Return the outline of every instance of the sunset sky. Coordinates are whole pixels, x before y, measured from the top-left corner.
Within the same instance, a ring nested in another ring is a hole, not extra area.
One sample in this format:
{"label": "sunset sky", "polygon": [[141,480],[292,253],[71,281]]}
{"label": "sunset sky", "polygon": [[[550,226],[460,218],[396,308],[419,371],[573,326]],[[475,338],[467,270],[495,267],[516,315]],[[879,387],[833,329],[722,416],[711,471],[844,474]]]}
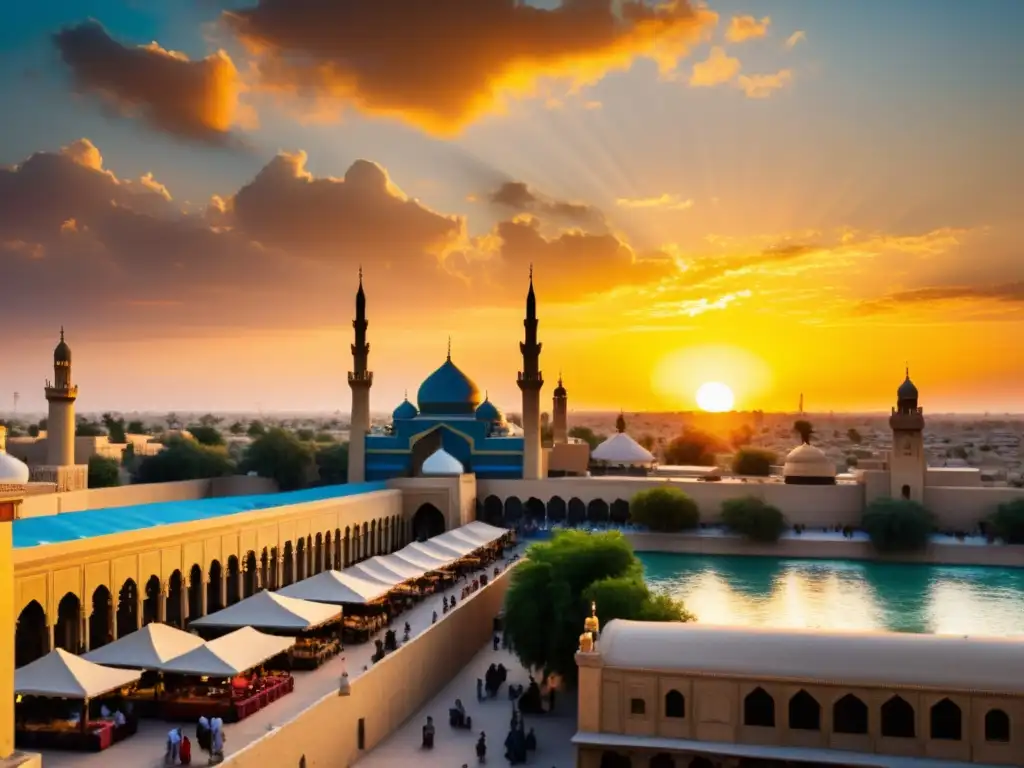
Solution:
{"label": "sunset sky", "polygon": [[706,380],[728,383],[740,409],[793,410],[802,391],[808,410],[886,410],[908,364],[927,411],[1024,412],[1024,3],[1014,0],[834,0],[712,0],[708,5],[600,0],[51,0],[10,4],[0,29],[0,278],[0,409],[40,410],[60,325],[66,328],[83,410],[348,410],[351,327],[358,267],[363,266],[369,308],[373,410],[390,410],[443,360],[450,335],[453,359],[505,410],[517,411],[523,305],[531,262],[538,296],[546,404],[561,369],[573,409],[680,410],[694,408],[694,392]]}

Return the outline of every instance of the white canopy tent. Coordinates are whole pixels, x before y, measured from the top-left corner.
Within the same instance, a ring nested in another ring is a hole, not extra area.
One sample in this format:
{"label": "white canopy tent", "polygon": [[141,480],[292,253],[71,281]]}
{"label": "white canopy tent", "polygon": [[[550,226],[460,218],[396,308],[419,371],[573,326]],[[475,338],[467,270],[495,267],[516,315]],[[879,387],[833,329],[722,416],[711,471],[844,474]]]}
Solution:
{"label": "white canopy tent", "polygon": [[191,621],[191,627],[232,628],[248,627],[294,631],[308,630],[342,617],[340,608],[293,597],[276,592],[262,591],[219,611]]}
{"label": "white canopy tent", "polygon": [[394,554],[375,556],[366,562],[371,563],[376,562],[391,571],[402,575],[405,580],[420,578],[424,575],[427,569],[416,565]]}
{"label": "white canopy tent", "polygon": [[435,571],[450,565],[454,558],[449,556],[432,555],[410,545],[409,545],[388,557],[394,557],[406,562],[415,567],[420,568],[423,573]]}
{"label": "white canopy tent", "polygon": [[591,455],[592,459],[614,465],[649,465],[655,462],[653,454],[638,443],[634,439],[624,432],[617,432],[609,437],[594,449]]}
{"label": "white canopy tent", "polygon": [[457,535],[456,529],[436,536],[429,539],[426,543],[435,546],[442,546],[448,549],[455,551],[461,556],[466,556],[484,546],[484,542],[471,540],[464,535]]}
{"label": "white canopy tent", "polygon": [[133,670],[117,669],[99,665],[61,649],[56,649],[45,656],[15,671],[15,694],[74,699],[92,699],[136,682],[140,679],[141,674]]}
{"label": "white canopy tent", "polygon": [[126,668],[152,670],[159,670],[167,662],[204,644],[203,639],[197,636],[162,623],[150,623],[141,629],[85,654],[83,658],[93,663]]}
{"label": "white canopy tent", "polygon": [[432,539],[425,542],[412,542],[407,547],[429,555],[435,559],[449,564],[462,557],[464,554],[440,543],[435,544]]}
{"label": "white canopy tent", "polygon": [[456,530],[479,536],[485,539],[489,542],[496,541],[510,532],[506,529],[480,521],[471,521],[471,522],[457,529]]}
{"label": "white canopy tent", "polygon": [[368,580],[381,582],[390,586],[394,586],[405,581],[409,578],[393,570],[380,562],[374,562],[375,558],[372,558],[363,562],[345,569],[342,571]]}
{"label": "white canopy tent", "polygon": [[296,643],[293,637],[281,637],[264,634],[250,627],[244,627],[199,647],[166,663],[163,667],[162,672],[225,678],[233,677],[256,667],[268,660],[289,650]]}
{"label": "white canopy tent", "polygon": [[386,595],[393,587],[374,580],[367,580],[345,572],[332,570],[323,572],[280,589],[276,594],[299,599],[336,605],[347,603],[352,604],[364,604],[372,602]]}
{"label": "white canopy tent", "polygon": [[488,544],[495,540],[497,537],[486,536],[480,533],[467,530],[464,526],[459,528],[453,529],[443,535],[455,540],[463,542],[475,548],[479,548]]}

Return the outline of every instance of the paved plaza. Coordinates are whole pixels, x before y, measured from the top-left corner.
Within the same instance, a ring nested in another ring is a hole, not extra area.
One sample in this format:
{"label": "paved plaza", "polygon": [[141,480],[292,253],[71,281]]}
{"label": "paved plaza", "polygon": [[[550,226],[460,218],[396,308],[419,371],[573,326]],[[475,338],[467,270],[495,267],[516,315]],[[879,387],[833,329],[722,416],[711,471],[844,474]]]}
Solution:
{"label": "paved plaza", "polygon": [[[323,697],[337,691],[342,671],[346,667],[351,680],[357,679],[370,664],[375,648],[373,640],[384,636],[382,631],[365,643],[348,646],[344,652],[316,670],[294,672],[295,683],[294,692],[280,699],[239,723],[225,725],[225,758],[229,757],[275,728],[293,719]],[[199,750],[195,740],[196,722],[180,723],[141,718],[137,734],[103,752],[89,753],[42,750],[45,768],[107,768],[112,765],[140,768],[157,768],[163,766],[167,735],[172,727],[180,726],[193,743],[193,765],[206,765],[206,755]],[[459,594],[465,582],[461,581],[447,592],[432,595],[398,617],[393,626],[401,642],[404,622],[410,623],[413,638],[431,625],[432,614],[436,610],[439,622],[448,617],[441,611],[443,595]],[[522,544],[519,548],[506,550],[506,564],[513,554],[524,552]],[[466,600],[475,599],[478,592]]]}
{"label": "paved plaza", "polygon": [[[464,764],[471,767],[480,765],[474,751],[480,731],[486,732],[488,748],[486,766],[509,766],[504,757],[504,742],[509,730],[513,706],[507,695],[507,684],[528,685],[529,675],[510,652],[500,650],[495,652],[489,644],[477,654],[469,665],[435,697],[383,742],[356,763],[359,768],[395,768],[399,766],[414,766],[418,768],[459,768]],[[570,741],[576,730],[576,700],[574,694],[558,692],[554,715],[526,716],[525,727],[534,729],[539,747],[525,765],[541,768],[575,768],[575,749]],[[503,663],[509,671],[507,683],[502,686],[497,697],[480,702],[476,701],[476,680],[483,677],[490,663]],[[456,699],[461,699],[473,723],[473,731],[450,728],[448,724],[448,711]],[[431,750],[422,750],[421,729],[428,715],[433,717],[436,728],[435,747]]]}

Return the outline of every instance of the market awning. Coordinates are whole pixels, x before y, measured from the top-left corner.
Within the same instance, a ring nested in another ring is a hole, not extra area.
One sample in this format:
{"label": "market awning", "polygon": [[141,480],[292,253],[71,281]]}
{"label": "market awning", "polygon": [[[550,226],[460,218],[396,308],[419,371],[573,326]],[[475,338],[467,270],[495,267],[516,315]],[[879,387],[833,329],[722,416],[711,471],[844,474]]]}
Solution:
{"label": "market awning", "polygon": [[426,572],[439,570],[446,567],[451,564],[455,558],[446,555],[442,556],[425,552],[411,544],[393,554],[393,556],[422,569]]}
{"label": "market awning", "polygon": [[464,553],[451,548],[440,543],[434,543],[434,539],[430,539],[425,542],[414,542],[408,545],[409,548],[415,549],[447,563],[451,563],[463,557]]}
{"label": "market awning", "polygon": [[85,654],[83,658],[93,663],[125,668],[157,670],[165,663],[204,644],[203,638],[162,623],[150,623],[141,629]]}
{"label": "market awning", "polygon": [[416,579],[422,577],[429,569],[411,563],[394,554],[375,556],[366,563],[372,563],[376,562],[393,572],[402,575],[405,580]]}
{"label": "market awning", "polygon": [[480,521],[473,521],[455,530],[465,532],[483,539],[488,543],[499,540],[510,532],[509,530]]}
{"label": "market awning", "polygon": [[367,560],[363,562],[345,569],[343,572],[370,581],[376,581],[392,587],[407,580],[407,578],[391,570],[379,563],[375,563],[371,560]]}
{"label": "market awning", "polygon": [[305,600],[338,605],[346,603],[351,604],[363,604],[372,602],[384,596],[393,588],[378,581],[360,578],[342,571],[331,571],[323,572],[280,589],[276,594]]}
{"label": "market awning", "polygon": [[99,665],[61,649],[56,649],[45,656],[15,671],[15,693],[23,695],[80,699],[94,698],[137,682],[142,675],[137,671],[113,668]]}
{"label": "market awning", "polygon": [[341,617],[340,608],[285,595],[279,592],[262,591],[219,611],[192,621],[190,626],[201,627],[232,628],[247,627],[295,631],[309,630]]}
{"label": "market awning", "polygon": [[464,556],[468,555],[484,546],[483,542],[473,540],[465,535],[459,535],[456,529],[431,538],[426,543],[435,547],[442,546],[455,552],[459,555]]}
{"label": "market awning", "polygon": [[252,669],[272,658],[289,650],[296,643],[293,637],[281,637],[264,634],[250,627],[245,627],[203,645],[165,664],[161,670],[165,673],[170,673],[217,677],[232,677]]}

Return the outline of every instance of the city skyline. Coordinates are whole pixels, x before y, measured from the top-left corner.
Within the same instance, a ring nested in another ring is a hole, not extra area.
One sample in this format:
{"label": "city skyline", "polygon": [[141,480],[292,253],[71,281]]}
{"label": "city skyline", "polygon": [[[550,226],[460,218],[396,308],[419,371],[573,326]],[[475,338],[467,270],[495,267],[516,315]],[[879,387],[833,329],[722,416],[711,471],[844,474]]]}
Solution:
{"label": "city skyline", "polygon": [[[0,38],[3,101],[23,119],[5,124],[0,145],[0,320],[10,329],[0,370],[0,411],[8,411],[15,391],[21,412],[39,411],[61,324],[73,350],[80,411],[348,411],[356,271],[366,270],[373,412],[387,412],[443,361],[450,335],[454,361],[508,412],[519,411],[516,375],[529,264],[535,270],[545,407],[561,370],[572,410],[680,411],[694,408],[698,386],[720,380],[733,390],[738,410],[793,411],[802,392],[811,411],[885,411],[908,364],[928,412],[1024,412],[1018,342],[1024,327],[1024,287],[1020,279],[1024,161],[1012,131],[1024,118],[1024,62],[1016,44],[1024,9],[1013,2],[986,16],[954,2],[867,3],[857,9],[770,0],[663,6],[601,3],[553,11],[557,3],[441,3],[429,15],[395,11],[392,3],[237,0],[143,9],[127,0],[91,0],[16,9]],[[381,68],[360,40],[394,42]]]}

